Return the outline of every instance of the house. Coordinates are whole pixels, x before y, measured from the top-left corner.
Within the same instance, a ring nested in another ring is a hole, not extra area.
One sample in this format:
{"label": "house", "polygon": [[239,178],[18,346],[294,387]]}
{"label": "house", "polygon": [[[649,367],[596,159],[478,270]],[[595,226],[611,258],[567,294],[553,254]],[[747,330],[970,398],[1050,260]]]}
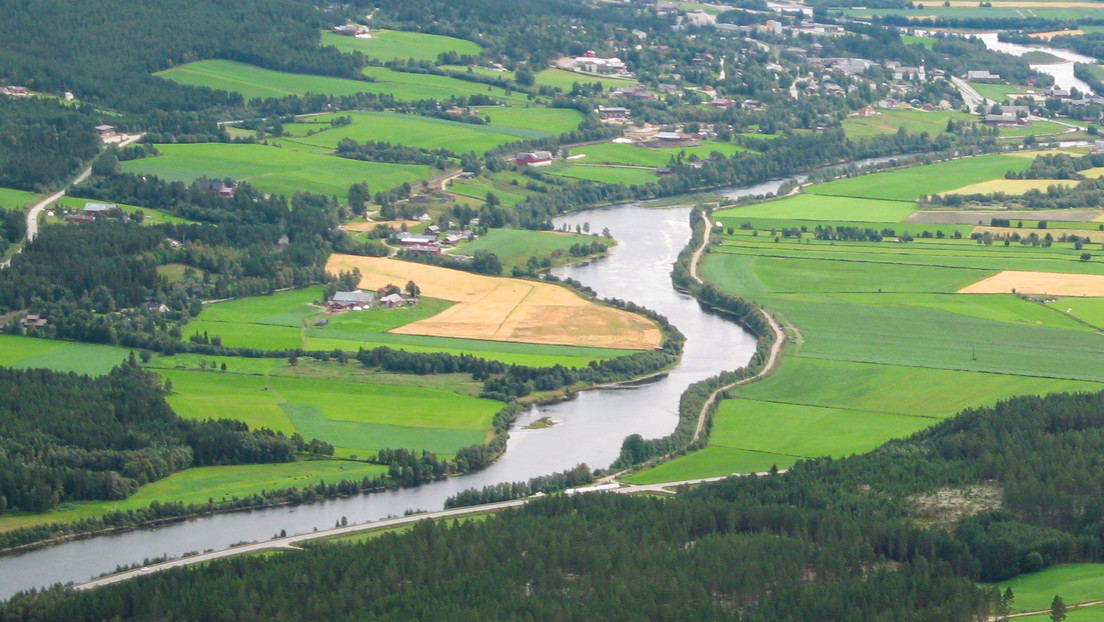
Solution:
{"label": "house", "polygon": [[290,245],[290,241],[288,235],[284,232],[278,240],[276,244],[278,248],[282,250],[286,248]]}
{"label": "house", "polygon": [[709,104],[710,106],[716,108],[728,108],[734,105],[734,101],[730,99],[722,98],[713,100]]}
{"label": "house", "polygon": [[351,291],[337,291],[327,303],[327,307],[332,311],[351,309],[355,307],[364,308],[370,308],[375,302],[376,298],[376,294],[369,292],[364,292],[358,289]]}
{"label": "house", "polygon": [[855,115],[862,117],[869,117],[877,114],[876,109],[872,106],[866,106],[856,111]]}
{"label": "house", "polygon": [[143,306],[144,310],[151,313],[165,313],[170,310],[168,306],[161,302],[155,299],[149,298],[144,301]]}
{"label": "house", "polygon": [[19,320],[19,322],[21,327],[25,329],[41,328],[47,324],[47,319],[35,314],[29,314]]}
{"label": "house", "polygon": [[194,181],[194,187],[200,190],[214,192],[222,196],[229,197],[233,197],[236,192],[236,185],[228,185],[221,181],[205,179]]}
{"label": "house", "polygon": [[1095,140],[1091,149],[1092,153],[1099,153],[1104,152],[1104,140]]}
{"label": "house", "polygon": [[1049,97],[1067,99],[1071,97],[1071,94],[1069,90],[1056,87],[1052,87],[1047,90],[1045,94]]}
{"label": "house", "polygon": [[105,124],[100,125],[96,125],[95,129],[101,138],[108,138],[116,136],[116,128],[113,126]]}
{"label": "house", "polygon": [[1001,78],[999,74],[993,74],[986,70],[968,70],[963,77],[966,81],[985,82],[999,82]]}
{"label": "house", "polygon": [[365,38],[369,35],[370,30],[367,26],[358,24],[347,24],[333,27],[333,32],[340,35],[349,36],[353,36]]}
{"label": "house", "polygon": [[10,85],[6,86],[0,87],[0,94],[8,95],[10,96],[25,97],[29,95],[28,87],[22,86]]}
{"label": "house", "polygon": [[515,163],[520,166],[527,166],[532,167],[547,166],[552,163],[552,154],[548,151],[533,151],[531,152],[521,152],[515,155]]}
{"label": "house", "polygon": [[440,233],[441,230],[439,226],[435,224],[432,224],[426,227],[425,232],[428,235],[433,235],[435,236]]}
{"label": "house", "polygon": [[117,204],[111,204],[92,202],[86,202],[82,210],[84,214],[92,215],[94,217],[114,210],[118,210]]}
{"label": "house", "polygon": [[599,106],[598,111],[600,118],[604,120],[613,119],[624,119],[629,116],[629,112],[627,108],[615,106]]}
{"label": "house", "polygon": [[380,298],[380,304],[385,308],[393,308],[402,306],[405,304],[405,300],[401,294],[397,293],[393,293],[388,295],[387,295]]}

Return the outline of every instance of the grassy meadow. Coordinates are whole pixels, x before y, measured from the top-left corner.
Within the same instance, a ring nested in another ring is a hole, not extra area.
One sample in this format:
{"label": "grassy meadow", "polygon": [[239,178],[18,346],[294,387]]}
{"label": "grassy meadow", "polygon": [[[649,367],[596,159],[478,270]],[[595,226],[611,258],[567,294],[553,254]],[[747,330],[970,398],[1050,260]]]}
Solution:
{"label": "grassy meadow", "polygon": [[[906,436],[966,408],[992,404],[1013,395],[1104,390],[1104,369],[1097,363],[1104,354],[1104,298],[1064,298],[1048,304],[1010,294],[959,294],[960,289],[1004,270],[1078,274],[1104,274],[1099,262],[1079,260],[1080,252],[1072,243],[1055,242],[1050,246],[987,244],[970,238],[973,225],[938,225],[906,222],[917,196],[1002,177],[1005,171],[1024,167],[1015,157],[987,156],[844,179],[812,186],[797,196],[716,212],[712,219],[724,223],[702,265],[704,278],[725,290],[762,304],[786,326],[789,337],[783,363],[769,378],[733,389],[717,410],[707,449],[630,477],[633,482],[650,482],[784,468],[801,459],[866,452],[891,439]],[[887,230],[881,242],[819,239],[811,233],[819,224]],[[782,237],[781,231],[805,228],[801,236]],[[1068,223],[1051,222],[1056,231]],[[906,231],[915,239],[900,241]]]}
{"label": "grassy meadow", "polygon": [[37,196],[32,192],[6,188],[0,188],[0,206],[7,209],[20,208],[31,202]]}
{"label": "grassy meadow", "polygon": [[0,334],[0,366],[16,368],[45,368],[57,371],[91,375],[104,375],[128,357],[130,350],[118,347],[85,343],[41,339]]}
{"label": "grassy meadow", "polygon": [[634,80],[598,76],[580,73],[558,68],[548,68],[534,75],[538,86],[547,86],[560,89],[565,92],[570,92],[573,88],[574,83],[587,84],[601,83],[604,89],[609,90],[624,86],[634,86],[638,83]]}
{"label": "grassy meadow", "polygon": [[[1031,611],[1048,610],[1055,595],[1060,595],[1068,606],[1087,602],[1104,600],[1104,564],[1071,564],[1051,567],[1038,572],[1018,576],[1007,582],[995,584],[1003,592],[1008,588],[1012,589],[1014,597],[1011,609],[1013,613]],[[1082,618],[1088,620],[1099,620],[1104,611],[1098,607],[1086,609],[1083,614],[1090,614],[1095,612],[1095,616]],[[1050,620],[1050,616],[1041,616],[1039,620]],[[1074,620],[1072,611],[1067,619]]]}
{"label": "grassy meadow", "polygon": [[360,80],[274,71],[239,62],[223,60],[205,60],[182,65],[156,73],[160,77],[191,86],[202,86],[241,94],[247,101],[256,98],[280,98],[290,95],[303,95],[310,93],[343,96],[365,93],[388,94],[399,100],[446,99],[451,96],[487,95],[509,103],[524,104],[527,96],[516,94],[506,95],[504,89],[445,76],[399,72],[383,67],[368,67],[363,71],[368,80]]}
{"label": "grassy meadow", "polygon": [[384,61],[413,59],[417,60],[436,61],[439,55],[446,52],[455,52],[461,55],[478,55],[482,49],[479,45],[473,42],[446,36],[421,33],[383,30],[373,30],[369,39],[340,35],[330,32],[323,32],[321,42],[322,46],[333,46],[344,52],[358,51],[371,58]]}
{"label": "grassy meadow", "polygon": [[868,117],[854,116],[848,118],[841,123],[847,137],[852,140],[887,134],[894,134],[902,127],[911,133],[927,132],[933,135],[945,132],[949,120],[972,121],[977,117],[962,112],[947,110],[927,111],[912,109],[902,110],[896,109],[878,110],[877,114]]}
{"label": "grassy meadow", "polygon": [[407,182],[414,182],[431,176],[431,169],[427,166],[359,161],[257,144],[202,143],[158,145],[163,155],[124,162],[121,166],[125,172],[156,175],[166,180],[189,183],[201,177],[220,178],[231,177],[239,181],[247,181],[263,191],[292,197],[297,190],[346,198],[350,185],[367,181],[373,190],[389,189]]}
{"label": "grassy meadow", "polygon": [[556,265],[568,263],[573,259],[568,252],[572,245],[581,243],[588,244],[597,240],[609,246],[615,244],[611,238],[595,237],[594,235],[510,229],[494,229],[481,238],[458,245],[457,252],[463,254],[471,254],[480,250],[494,253],[500,258],[506,272],[515,265],[525,265],[531,256],[540,259],[547,257]]}

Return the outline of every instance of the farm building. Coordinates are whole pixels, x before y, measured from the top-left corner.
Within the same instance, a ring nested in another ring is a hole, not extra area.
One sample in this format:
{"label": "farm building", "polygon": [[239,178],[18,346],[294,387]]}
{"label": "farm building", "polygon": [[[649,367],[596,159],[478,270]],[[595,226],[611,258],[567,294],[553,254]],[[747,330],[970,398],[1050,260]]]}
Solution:
{"label": "farm building", "polygon": [[682,140],[683,136],[678,132],[664,131],[655,133],[655,139],[663,141],[677,141]]}
{"label": "farm building", "polygon": [[214,192],[222,196],[233,197],[236,192],[236,186],[232,184],[228,185],[221,181],[205,179],[201,179],[194,182],[194,186],[200,190]]}
{"label": "farm building", "polygon": [[433,244],[417,244],[408,246],[404,249],[412,253],[423,255],[439,255],[442,251],[442,245],[435,243]]}
{"label": "farm building", "polygon": [[400,293],[393,293],[383,297],[379,300],[381,305],[386,308],[391,308],[403,306],[407,302]]}
{"label": "farm building", "polygon": [[856,116],[865,117],[869,117],[877,114],[876,109],[872,106],[866,106],[855,112]]}
{"label": "farm building", "polygon": [[88,214],[94,216],[112,211],[118,209],[117,204],[111,204],[92,202],[86,202],[82,210],[84,214]]}
{"label": "farm building", "polygon": [[95,216],[83,213],[73,213],[65,215],[64,219],[66,222],[75,223],[89,223],[95,221]]}
{"label": "farm building", "polygon": [[968,81],[985,82],[1000,82],[1000,75],[991,73],[987,70],[968,70],[963,77]]}
{"label": "farm building", "polygon": [[406,233],[406,235],[399,234],[399,241],[401,245],[409,247],[410,246],[433,244],[437,242],[437,235],[419,235]]}
{"label": "farm building", "polygon": [[355,307],[365,308],[369,308],[376,302],[376,294],[369,292],[364,292],[358,289],[351,291],[337,291],[327,303],[327,307],[331,310],[340,310],[351,309]]}
{"label": "farm building", "polygon": [[161,302],[152,298],[144,300],[143,306],[146,311],[152,313],[165,313],[170,310],[168,306]]}
{"label": "farm building", "polygon": [[623,107],[611,106],[599,106],[598,111],[601,119],[624,119],[628,117],[629,113],[628,109]]}
{"label": "farm building", "polygon": [[29,314],[19,320],[20,326],[25,329],[34,328],[39,328],[45,326],[47,323],[47,319],[35,314]]}
{"label": "farm building", "polygon": [[515,163],[520,166],[525,166],[534,167],[551,165],[552,159],[552,154],[548,151],[534,151],[530,152],[522,152],[515,155]]}
{"label": "farm building", "polygon": [[112,137],[116,135],[116,127],[109,125],[103,124],[101,125],[97,125],[95,129],[101,138],[107,138]]}
{"label": "farm building", "polygon": [[572,58],[572,66],[578,71],[590,73],[613,74],[619,74],[625,72],[627,67],[623,61],[616,57],[602,58],[595,56],[591,53],[585,55]]}
{"label": "farm building", "polygon": [[333,32],[340,35],[349,36],[359,36],[368,35],[370,31],[368,27],[360,24],[347,24],[333,27]]}

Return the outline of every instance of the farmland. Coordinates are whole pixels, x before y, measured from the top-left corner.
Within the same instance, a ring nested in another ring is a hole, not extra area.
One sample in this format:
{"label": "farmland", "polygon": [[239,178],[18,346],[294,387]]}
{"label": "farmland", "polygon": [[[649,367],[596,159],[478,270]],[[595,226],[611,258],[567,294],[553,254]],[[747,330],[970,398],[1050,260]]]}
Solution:
{"label": "farmland", "polygon": [[843,121],[842,125],[848,138],[855,139],[897,132],[902,127],[913,133],[927,132],[934,135],[945,131],[949,120],[971,121],[976,117],[956,111],[926,111],[914,110],[881,110],[869,117],[853,116]]}
{"label": "farmland", "polygon": [[92,344],[29,338],[6,335],[0,335],[0,366],[19,368],[45,368],[57,371],[94,375],[104,375],[128,356],[129,349]]}
{"label": "farmland", "polygon": [[703,159],[715,152],[728,156],[745,149],[733,144],[711,141],[696,146],[680,147],[649,148],[636,145],[609,143],[587,146],[573,150],[572,154],[581,154],[587,156],[579,162],[586,164],[615,164],[651,167],[660,167],[668,165],[672,158],[681,154],[687,157],[694,154]]}
{"label": "farmland", "polygon": [[623,86],[632,86],[636,84],[635,80],[604,77],[579,73],[557,68],[548,68],[535,75],[537,85],[557,88],[565,92],[570,92],[573,88],[574,83],[587,84],[601,83],[603,88],[607,90]]}
{"label": "farmland", "polygon": [[388,94],[399,100],[444,99],[450,96],[487,95],[512,103],[525,104],[526,98],[522,95],[506,95],[504,89],[444,76],[398,72],[382,67],[366,67],[363,73],[372,81],[367,81],[274,71],[238,62],[222,60],[205,60],[178,66],[156,74],[161,77],[183,84],[199,86],[239,93],[246,99],[281,97],[311,93],[339,96],[363,93]]}
{"label": "farmland", "polygon": [[[713,219],[724,224],[702,268],[704,278],[725,290],[761,303],[786,325],[790,337],[782,367],[766,379],[734,389],[717,409],[707,449],[633,476],[630,481],[643,482],[783,468],[802,459],[825,455],[837,457],[869,451],[886,440],[906,436],[966,408],[993,404],[1012,395],[1104,390],[1104,371],[1095,363],[1104,353],[1104,337],[1095,329],[1104,318],[1100,298],[1064,298],[1048,304],[1014,295],[1008,291],[1057,295],[1104,296],[1100,265],[1079,259],[1080,251],[1070,242],[989,244],[968,237],[974,227],[904,222],[915,208],[912,199],[939,189],[1002,178],[1004,171],[1023,167],[1015,158],[987,156],[816,184],[797,196],[715,212]],[[817,239],[812,233],[819,224],[885,232],[880,240]],[[1051,222],[1056,231],[1078,223]]]}
{"label": "farmland", "polygon": [[407,335],[434,336],[554,345],[584,345],[628,349],[649,349],[660,344],[660,330],[650,321],[630,313],[588,302],[569,290],[550,284],[469,274],[425,265],[378,258],[360,257],[334,254],[330,259],[326,270],[336,273],[356,267],[361,271],[361,288],[372,288],[412,280],[418,284],[424,295],[456,301],[456,305],[435,316],[399,327],[392,332]]}
{"label": "farmland", "polygon": [[[170,223],[175,224],[188,224],[194,222],[187,219],[178,217],[168,213],[146,207],[135,206],[119,203],[114,203],[124,212],[133,216],[136,212],[141,211],[143,215],[142,225],[153,225]],[[66,196],[60,199],[56,204],[72,210],[80,211],[89,200]],[[59,214],[55,216],[55,221],[61,222],[63,217]]]}
{"label": "farmland", "polygon": [[[1104,591],[1104,568],[1099,564],[1072,564],[1049,568],[1045,570],[1019,576],[1007,582],[998,584],[1001,591],[1011,587],[1015,596],[1011,612],[1036,611],[1049,609],[1052,600],[1056,594],[1061,596],[1067,605],[1101,600],[1101,595]],[[1097,608],[1085,612],[1091,614],[1095,611],[1095,616],[1087,619],[1099,619],[1101,609]],[[1049,615],[1037,619],[1049,619]],[[1072,612],[1068,619],[1074,620]]]}
{"label": "farmland", "polygon": [[125,172],[157,175],[163,179],[188,183],[204,176],[219,179],[226,177],[249,182],[263,191],[291,196],[300,191],[346,197],[351,184],[372,180],[372,188],[387,189],[430,176],[430,168],[426,166],[358,161],[255,144],[236,144],[205,143],[158,145],[163,155],[125,162],[122,167]]}
{"label": "farmland", "polygon": [[11,209],[12,208],[19,208],[32,201],[36,195],[31,192],[20,190],[5,188],[0,188],[0,207]]}
{"label": "farmland", "polygon": [[447,52],[455,52],[461,55],[478,55],[482,49],[479,45],[470,41],[444,36],[421,33],[381,30],[372,30],[370,39],[339,35],[328,32],[322,34],[322,45],[335,47],[344,52],[359,51],[371,58],[385,62],[398,59],[403,60],[411,58],[418,60],[435,61],[440,54]]}
{"label": "farmland", "polygon": [[599,241],[608,246],[614,243],[613,239],[577,234],[533,231],[512,229],[497,229],[474,241],[463,243],[458,246],[458,253],[470,254],[480,250],[494,253],[501,259],[506,270],[516,265],[524,266],[530,257],[542,258],[547,257],[555,264],[566,263],[572,259],[568,252],[572,245],[581,243],[588,244],[594,241]]}
{"label": "farmland", "polygon": [[[431,282],[412,272],[409,276],[423,289],[423,297],[417,306],[389,309],[378,308],[329,316],[310,303],[322,297],[321,288],[312,288],[221,303],[206,307],[199,317],[184,329],[186,338],[197,333],[219,338],[224,346],[272,350],[297,349],[356,352],[360,348],[388,347],[415,352],[445,352],[457,355],[464,353],[494,360],[533,366],[548,366],[559,364],[571,367],[584,366],[592,360],[602,360],[628,354],[631,350],[577,345],[553,345],[419,334],[399,334],[396,330],[409,325],[422,325],[455,305],[451,302],[429,296],[434,288]],[[384,278],[379,286],[392,282],[404,285],[410,278]],[[326,318],[327,326],[314,326],[316,318]],[[523,281],[499,280],[506,283],[528,283]]]}

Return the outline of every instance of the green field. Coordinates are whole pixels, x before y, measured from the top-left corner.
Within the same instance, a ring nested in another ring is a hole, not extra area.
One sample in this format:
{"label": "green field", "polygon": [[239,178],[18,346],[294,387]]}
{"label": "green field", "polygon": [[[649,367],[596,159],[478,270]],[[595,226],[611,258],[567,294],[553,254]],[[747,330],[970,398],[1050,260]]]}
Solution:
{"label": "green field", "polygon": [[902,221],[914,211],[913,204],[904,202],[808,194],[799,194],[794,196],[773,201],[717,211],[713,220],[723,222],[726,227],[738,227],[747,219],[765,218],[788,219],[806,221],[848,221],[858,223],[897,223]]}
{"label": "green field", "polygon": [[[1051,246],[983,244],[969,238],[970,225],[949,226],[899,222],[913,209],[910,200],[935,188],[960,184],[965,178],[1000,177],[1015,159],[999,156],[964,160],[818,184],[795,197],[716,212],[712,218],[725,223],[701,268],[705,278],[720,288],[762,304],[788,327],[789,340],[781,367],[766,379],[733,389],[717,411],[707,449],[630,477],[635,483],[692,478],[786,466],[799,459],[869,451],[887,440],[906,436],[966,408],[989,405],[1013,395],[1104,390],[1104,335],[1096,328],[1104,322],[1104,298],[1068,298],[1045,304],[1007,294],[958,294],[959,289],[1004,269],[1101,274],[1100,266],[1080,261],[1073,244],[1056,242]],[[810,233],[820,224],[896,230],[881,241],[818,240]],[[778,230],[805,227],[801,238],[764,235],[770,227]],[[907,230],[917,237],[903,244],[898,236]],[[838,196],[861,191],[867,199]]]}
{"label": "green field", "polygon": [[132,496],[124,500],[69,503],[43,514],[7,516],[0,520],[0,531],[54,522],[74,521],[86,518],[97,518],[107,512],[133,510],[147,507],[153,502],[182,502],[186,504],[204,504],[210,500],[219,501],[241,498],[267,491],[296,487],[301,488],[323,482],[332,483],[345,479],[354,480],[381,475],[387,472],[386,466],[339,460],[320,460],[277,464],[237,465],[193,468],[175,473],[166,478],[143,486]]}
{"label": "green field", "polygon": [[9,209],[22,207],[33,200],[36,196],[34,193],[26,191],[6,188],[0,188],[0,207]]}
{"label": "green field", "polygon": [[909,36],[905,35],[901,36],[902,44],[909,45],[919,44],[928,49],[931,49],[934,44],[939,39],[936,37],[931,37]]}
{"label": "green field", "polygon": [[416,60],[436,61],[439,55],[446,52],[455,52],[461,55],[479,55],[482,48],[474,42],[438,35],[410,32],[382,30],[372,30],[370,39],[339,35],[331,32],[323,32],[321,44],[325,46],[333,46],[344,52],[359,51],[371,58],[386,62],[397,59],[404,60],[412,58]]}
{"label": "green field", "polygon": [[[195,222],[188,219],[175,216],[171,214],[150,208],[112,202],[116,204],[124,213],[133,214],[140,210],[143,214],[142,225],[175,224],[191,224]],[[72,197],[63,197],[56,203],[62,206],[81,211],[86,203],[94,201]],[[52,222],[63,222],[63,218],[58,214]]]}
{"label": "green field", "polygon": [[993,102],[998,102],[1011,101],[1020,95],[1030,91],[1039,91],[1018,85],[982,83],[970,83],[970,86],[974,88],[980,95]]}
{"label": "green field", "polygon": [[445,149],[460,154],[471,152],[482,153],[508,142],[550,136],[550,133],[514,128],[506,128],[449,121],[430,117],[378,112],[358,112],[346,113],[353,122],[347,125],[331,126],[329,120],[335,115],[324,115],[284,126],[285,136],[278,140],[281,144],[290,142],[289,148],[299,144],[324,148],[333,152],[343,139],[351,139],[359,143],[367,141],[380,141],[434,150]]}
{"label": "green field", "polygon": [[698,146],[684,147],[649,148],[636,145],[609,143],[590,145],[572,150],[572,155],[584,154],[585,158],[574,162],[581,164],[619,164],[635,166],[656,167],[667,166],[673,157],[677,157],[681,152],[686,158],[693,154],[703,159],[715,152],[725,156],[730,156],[735,153],[747,150],[733,144],[711,141]]}
{"label": "green field", "polygon": [[638,83],[634,80],[630,80],[597,76],[579,73],[557,68],[549,68],[536,74],[536,84],[540,86],[547,86],[560,89],[565,92],[570,92],[573,88],[574,83],[587,84],[601,83],[604,89],[609,90],[624,86],[633,86]]}
{"label": "green field", "polygon": [[651,167],[646,168],[584,164],[572,162],[565,164],[557,162],[552,168],[551,173],[557,176],[573,179],[586,180],[607,184],[641,185],[655,182],[659,179]]}
{"label": "green field", "polygon": [[887,110],[878,110],[877,114],[868,117],[852,116],[841,122],[848,139],[857,139],[887,134],[893,134],[903,127],[907,131],[913,133],[926,132],[933,135],[945,132],[949,120],[968,121],[976,120],[975,116],[956,111],[944,111],[902,110],[891,109]]}
{"label": "green field", "polygon": [[494,253],[499,257],[507,271],[514,265],[525,265],[530,257],[544,258],[549,257],[556,264],[566,263],[572,259],[568,251],[573,244],[584,243],[600,240],[608,246],[614,244],[611,238],[597,238],[592,235],[508,229],[492,229],[486,235],[476,240],[458,245],[457,253],[470,254],[480,250]]}
{"label": "green field", "polygon": [[943,7],[939,2],[917,3],[916,9],[887,9],[865,8],[843,9],[842,13],[850,18],[867,19],[874,16],[898,15],[921,20],[931,18],[962,19],[973,18],[1008,19],[1020,19],[1030,16],[1042,19],[1075,22],[1086,17],[1095,17],[1101,13],[1096,9],[1073,8],[1043,8],[1033,7],[1029,9],[1008,7],[1001,7],[999,2],[994,2],[992,7]]}
{"label": "green field", "polygon": [[[1052,567],[1042,571],[1019,576],[1007,582],[996,584],[1003,593],[1006,588],[1011,587],[1014,597],[1011,612],[1048,610],[1055,595],[1060,595],[1067,605],[1093,601],[1104,600],[1104,564],[1073,564]],[[1098,607],[1095,611],[1097,621],[1104,612]]]}
{"label": "green field", "polygon": [[15,368],[45,368],[57,371],[94,375],[103,375],[125,360],[130,351],[124,348],[76,342],[58,341],[8,335],[0,335],[0,365]]}
{"label": "green field", "polygon": [[988,155],[936,163],[930,165],[901,169],[842,179],[813,186],[807,192],[815,194],[906,201],[914,201],[922,194],[937,194],[975,183],[1002,178],[1010,170],[1026,170],[1030,165],[1031,159],[1000,155]]}
{"label": "green field", "polygon": [[451,96],[486,95],[512,103],[525,104],[526,96],[516,94],[506,96],[504,89],[444,76],[398,72],[382,67],[367,67],[363,73],[374,81],[367,81],[274,71],[243,63],[223,60],[206,60],[190,63],[159,72],[155,75],[183,84],[240,93],[246,100],[312,93],[340,96],[362,93],[388,94],[400,100],[445,99]]}
{"label": "green field", "polygon": [[452,305],[447,301],[425,298],[416,306],[390,309],[378,308],[327,316],[328,326],[315,326],[314,321],[323,311],[308,304],[321,297],[321,288],[315,287],[272,295],[246,298],[207,306],[197,318],[182,329],[186,340],[197,333],[220,338],[223,346],[275,350],[299,349],[332,351],[338,349],[353,353],[362,347],[368,349],[383,346],[415,352],[445,352],[456,355],[467,354],[508,363],[544,367],[559,364],[571,367],[586,366],[591,360],[603,360],[633,353],[627,350],[574,346],[548,345],[395,334],[384,331],[435,315]]}
{"label": "green field", "polygon": [[578,129],[579,125],[584,119],[582,113],[574,109],[562,108],[552,108],[505,106],[497,107],[483,107],[477,108],[480,115],[491,119],[491,127],[499,127],[520,128],[555,134],[570,132]]}
{"label": "green field", "polygon": [[346,198],[351,184],[367,182],[373,190],[384,190],[432,176],[428,166],[368,162],[302,152],[256,144],[203,143],[159,145],[160,156],[123,162],[124,172],[156,175],[166,180],[188,183],[204,176],[219,179],[228,177],[247,182],[266,192],[291,196],[300,191]]}

